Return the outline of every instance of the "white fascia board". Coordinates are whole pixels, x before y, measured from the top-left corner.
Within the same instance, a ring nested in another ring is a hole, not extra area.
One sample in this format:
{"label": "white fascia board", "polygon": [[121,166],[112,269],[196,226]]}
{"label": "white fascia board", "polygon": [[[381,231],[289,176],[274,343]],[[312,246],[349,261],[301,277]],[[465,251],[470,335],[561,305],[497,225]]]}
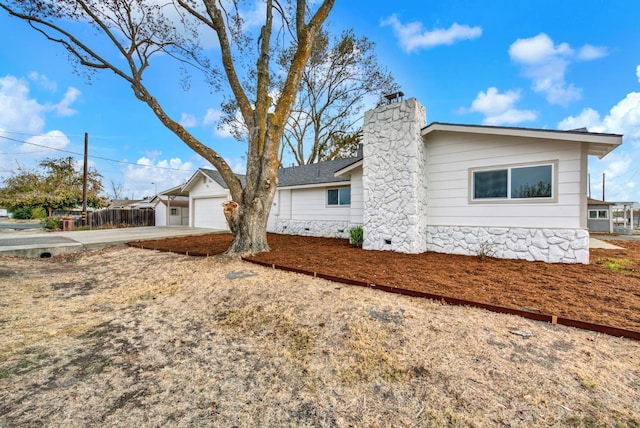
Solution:
{"label": "white fascia board", "polygon": [[182,191],[184,191],[188,192],[193,186],[193,184],[198,176],[201,175],[206,176],[199,168],[192,176],[182,187]]}
{"label": "white fascia board", "polygon": [[343,187],[351,184],[351,181],[343,181],[339,182],[331,182],[319,183],[303,185],[298,185],[282,187],[279,187],[276,189],[281,190],[306,189],[313,188],[320,188],[339,187]]}
{"label": "white fascia board", "polygon": [[335,172],[334,176],[337,177],[342,177],[346,174],[363,165],[363,160],[361,159],[355,163]]}
{"label": "white fascia board", "polygon": [[464,125],[450,124],[434,122],[422,129],[421,134],[423,138],[434,132],[441,132],[466,133],[517,137],[542,139],[550,141],[574,141],[580,143],[587,143],[588,155],[594,155],[602,158],[617,147],[622,144],[622,135],[601,133],[593,133],[587,132],[523,128],[473,125]]}

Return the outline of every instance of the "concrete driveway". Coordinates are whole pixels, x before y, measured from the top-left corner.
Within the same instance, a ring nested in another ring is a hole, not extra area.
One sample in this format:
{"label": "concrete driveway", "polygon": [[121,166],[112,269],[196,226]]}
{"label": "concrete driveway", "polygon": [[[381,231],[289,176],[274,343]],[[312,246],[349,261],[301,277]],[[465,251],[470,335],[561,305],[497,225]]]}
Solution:
{"label": "concrete driveway", "polygon": [[94,248],[100,248],[135,241],[214,233],[227,233],[225,231],[201,228],[191,228],[184,226],[173,226],[171,227],[143,227],[77,231],[55,232],[13,232],[0,234],[0,256],[47,257]]}

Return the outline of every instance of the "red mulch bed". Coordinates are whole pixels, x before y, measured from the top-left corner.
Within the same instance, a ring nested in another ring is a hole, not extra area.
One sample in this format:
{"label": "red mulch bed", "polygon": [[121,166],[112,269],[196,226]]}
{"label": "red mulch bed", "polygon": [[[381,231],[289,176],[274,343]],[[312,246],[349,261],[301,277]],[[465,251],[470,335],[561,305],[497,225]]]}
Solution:
{"label": "red mulch bed", "polygon": [[[390,286],[511,308],[521,309],[633,330],[640,331],[640,241],[611,241],[620,247],[624,250],[591,249],[591,265],[554,264],[442,254],[431,252],[415,255],[378,251],[368,251],[351,247],[346,240],[271,234],[267,237],[272,251],[251,256],[251,260],[349,279]],[[222,253],[232,242],[229,234],[211,234],[131,243],[134,246],[193,255],[213,255]],[[614,259],[624,259],[622,269],[616,270],[606,266]]]}

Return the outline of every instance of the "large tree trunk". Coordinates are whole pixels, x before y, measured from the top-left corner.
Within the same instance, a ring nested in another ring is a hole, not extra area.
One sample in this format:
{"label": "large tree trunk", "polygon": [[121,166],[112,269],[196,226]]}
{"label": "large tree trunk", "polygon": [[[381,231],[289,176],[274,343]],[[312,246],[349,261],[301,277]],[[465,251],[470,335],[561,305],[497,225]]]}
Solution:
{"label": "large tree trunk", "polygon": [[242,255],[253,254],[261,252],[269,251],[266,232],[266,228],[269,211],[263,207],[263,201],[257,201],[252,204],[248,204],[244,207],[232,201],[226,203],[224,207],[225,216],[234,237],[232,244],[227,250],[225,254],[230,255]]}
{"label": "large tree trunk", "polygon": [[277,187],[277,170],[265,167],[273,161],[268,160],[275,156],[261,157],[252,162],[250,153],[248,163],[247,182],[241,196],[239,201],[233,200],[224,204],[224,213],[230,229],[234,237],[233,243],[226,252],[227,255],[246,255],[269,251],[266,228],[270,211]]}

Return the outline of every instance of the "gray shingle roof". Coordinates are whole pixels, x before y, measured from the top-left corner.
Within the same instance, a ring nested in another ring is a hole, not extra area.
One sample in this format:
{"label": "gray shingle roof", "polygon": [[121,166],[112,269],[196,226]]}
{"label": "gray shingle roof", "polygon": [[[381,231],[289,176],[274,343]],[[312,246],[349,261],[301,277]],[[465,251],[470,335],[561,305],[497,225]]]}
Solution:
{"label": "gray shingle roof", "polygon": [[352,158],[340,159],[318,163],[308,165],[296,166],[278,170],[278,187],[285,187],[329,183],[333,183],[349,181],[349,178],[344,178],[334,177],[336,172],[353,164],[362,159],[362,156]]}
{"label": "gray shingle roof", "polygon": [[[199,168],[202,172],[221,186],[225,189],[228,189],[228,187],[221,175],[217,170],[215,170],[204,168]],[[245,175],[235,174],[240,180],[243,187],[245,186],[246,180]]]}
{"label": "gray shingle roof", "polygon": [[[344,182],[349,181],[349,178],[343,178],[335,177],[336,172],[353,164],[362,159],[362,155],[351,158],[333,160],[314,164],[290,167],[278,170],[278,187],[287,187],[294,186]],[[229,188],[218,171],[205,168],[199,168],[202,172],[225,189]],[[246,175],[235,174],[245,187],[246,179]]]}

